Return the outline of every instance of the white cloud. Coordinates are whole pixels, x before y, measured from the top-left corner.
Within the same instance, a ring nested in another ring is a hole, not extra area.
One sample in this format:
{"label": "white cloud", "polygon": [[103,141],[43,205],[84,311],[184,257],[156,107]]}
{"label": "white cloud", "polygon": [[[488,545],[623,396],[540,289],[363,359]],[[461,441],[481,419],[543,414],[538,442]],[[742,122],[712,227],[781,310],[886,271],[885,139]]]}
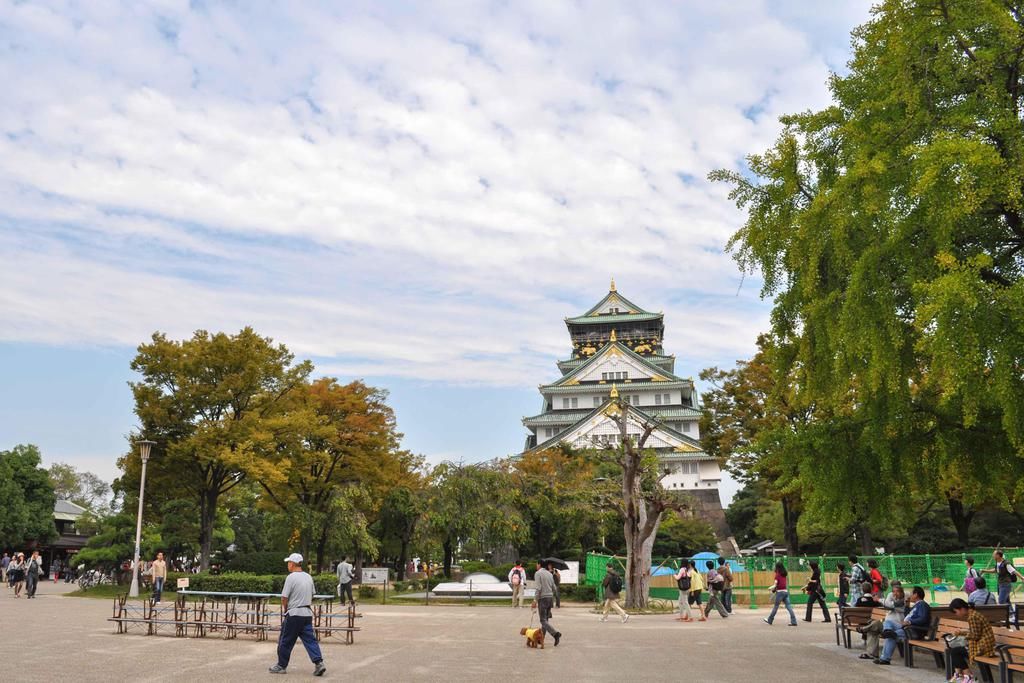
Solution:
{"label": "white cloud", "polygon": [[611,274],[627,296],[650,308],[664,308],[675,352],[712,363],[745,356],[767,320],[754,282],[735,295],[741,277],[721,247],[742,218],[703,177],[771,144],[780,113],[824,105],[827,68],[844,51],[847,32],[867,11],[844,2],[839,16],[804,22],[790,4],[736,3],[693,7],[667,3],[576,5],[539,3],[438,9],[428,15],[376,4],[342,10],[303,4],[227,7],[170,1],[151,5],[0,4],[0,77],[7,85],[0,120],[0,340],[135,345],[157,328],[182,337],[197,327],[232,330],[248,323],[342,373],[531,386],[550,377],[550,359],[567,349],[562,319],[600,297]]}

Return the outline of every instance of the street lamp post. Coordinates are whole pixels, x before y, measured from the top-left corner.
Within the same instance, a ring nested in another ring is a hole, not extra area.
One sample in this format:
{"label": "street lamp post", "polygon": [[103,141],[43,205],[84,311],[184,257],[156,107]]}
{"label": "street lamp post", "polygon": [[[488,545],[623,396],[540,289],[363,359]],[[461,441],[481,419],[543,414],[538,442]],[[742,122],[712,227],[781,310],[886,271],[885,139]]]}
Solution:
{"label": "street lamp post", "polygon": [[139,574],[138,569],[140,558],[141,528],[147,463],[150,456],[151,449],[155,442],[147,440],[142,440],[138,442],[142,464],[140,487],[137,516],[137,525],[134,552],[134,559],[131,567],[132,575],[129,596],[135,598],[139,596]]}

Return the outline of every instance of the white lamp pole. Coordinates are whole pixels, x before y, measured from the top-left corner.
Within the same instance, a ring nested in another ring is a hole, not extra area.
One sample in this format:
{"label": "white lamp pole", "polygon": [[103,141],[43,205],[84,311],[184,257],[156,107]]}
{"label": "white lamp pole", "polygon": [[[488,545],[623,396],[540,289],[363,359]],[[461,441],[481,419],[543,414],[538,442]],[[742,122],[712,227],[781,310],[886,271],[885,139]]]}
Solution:
{"label": "white lamp pole", "polygon": [[139,596],[139,574],[138,569],[140,558],[141,531],[146,473],[146,467],[150,454],[151,449],[155,442],[147,440],[138,441],[142,464],[140,487],[137,516],[137,525],[134,552],[134,560],[131,567],[132,575],[129,596],[135,598]]}

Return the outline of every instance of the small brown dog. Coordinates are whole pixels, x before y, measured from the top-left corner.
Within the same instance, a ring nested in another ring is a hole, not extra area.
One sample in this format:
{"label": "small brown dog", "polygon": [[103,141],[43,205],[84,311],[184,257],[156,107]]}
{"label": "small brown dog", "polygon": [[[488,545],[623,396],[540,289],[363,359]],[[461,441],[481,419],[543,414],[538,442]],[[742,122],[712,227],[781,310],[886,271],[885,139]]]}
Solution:
{"label": "small brown dog", "polygon": [[530,648],[537,648],[544,649],[544,642],[545,632],[540,628],[527,628],[525,627],[521,629],[521,635],[526,636],[526,646]]}

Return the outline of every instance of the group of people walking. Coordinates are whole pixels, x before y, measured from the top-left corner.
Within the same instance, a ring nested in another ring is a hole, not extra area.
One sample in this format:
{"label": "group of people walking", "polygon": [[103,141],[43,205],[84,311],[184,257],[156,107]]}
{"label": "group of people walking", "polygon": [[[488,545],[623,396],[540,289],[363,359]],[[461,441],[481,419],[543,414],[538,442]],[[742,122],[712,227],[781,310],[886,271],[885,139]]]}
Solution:
{"label": "group of people walking", "polygon": [[[706,571],[702,574],[695,560],[682,560],[680,568],[674,576],[679,590],[679,621],[688,622],[693,621],[691,608],[696,607],[698,621],[706,621],[712,609],[716,610],[721,618],[727,618],[732,612],[732,571],[727,561],[723,558],[718,558],[717,562],[708,559],[704,564]],[[705,590],[708,596],[708,601],[706,607],[702,603]]]}
{"label": "group of people walking", "polygon": [[5,552],[0,560],[0,571],[2,571],[2,580],[14,593],[14,597],[19,598],[24,594],[27,599],[35,598],[40,577],[45,577],[42,559],[38,551],[33,551],[26,560],[24,552],[17,552],[9,555]]}

